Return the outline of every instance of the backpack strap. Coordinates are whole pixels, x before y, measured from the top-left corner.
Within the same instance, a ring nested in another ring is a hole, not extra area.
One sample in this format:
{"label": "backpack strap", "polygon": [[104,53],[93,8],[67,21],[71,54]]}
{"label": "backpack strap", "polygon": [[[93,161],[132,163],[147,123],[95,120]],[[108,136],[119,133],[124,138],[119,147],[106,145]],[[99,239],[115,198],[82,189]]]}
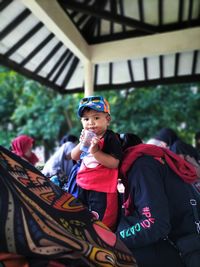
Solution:
{"label": "backpack strap", "polygon": [[190,196],[190,204],[192,207],[194,218],[196,226],[197,233],[200,234],[200,219],[199,212],[197,206],[198,203],[197,202],[196,197],[194,193],[194,190],[193,185],[190,185],[186,184],[186,186]]}
{"label": "backpack strap", "polygon": [[200,166],[196,159],[186,154],[185,159],[188,162],[195,168],[197,176],[197,179],[193,182],[190,185],[186,184],[187,190],[189,192],[190,198],[190,204],[192,207],[194,217],[197,230],[197,232],[200,236],[200,208],[197,207],[198,203],[200,203]]}

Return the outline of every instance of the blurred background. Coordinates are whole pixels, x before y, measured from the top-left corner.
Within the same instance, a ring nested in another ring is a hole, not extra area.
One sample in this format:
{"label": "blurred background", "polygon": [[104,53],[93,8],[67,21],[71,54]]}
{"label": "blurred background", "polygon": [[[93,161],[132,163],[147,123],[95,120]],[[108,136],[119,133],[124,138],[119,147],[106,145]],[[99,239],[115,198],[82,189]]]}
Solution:
{"label": "blurred background", "polygon": [[[81,129],[81,124],[77,114],[78,101],[83,97],[83,93],[62,95],[34,81],[30,80],[8,68],[0,66],[0,144],[8,148],[12,139],[20,134],[27,134],[35,138],[35,151],[41,162],[46,161],[55,150],[59,143],[59,140],[66,134],[73,134],[79,137]],[[164,85],[149,87],[134,88],[123,90],[110,90],[107,92],[95,92],[96,95],[100,94],[107,98],[111,106],[112,123],[110,128],[118,133],[131,132],[139,135],[145,142],[163,127],[169,127],[174,129],[180,137],[188,143],[194,144],[194,133],[200,130],[200,82],[195,83]]]}

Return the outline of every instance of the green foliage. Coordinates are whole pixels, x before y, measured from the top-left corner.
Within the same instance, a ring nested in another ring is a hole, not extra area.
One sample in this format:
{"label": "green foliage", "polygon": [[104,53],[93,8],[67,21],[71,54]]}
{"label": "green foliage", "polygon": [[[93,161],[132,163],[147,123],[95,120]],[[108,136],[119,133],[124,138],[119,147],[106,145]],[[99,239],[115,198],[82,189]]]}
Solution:
{"label": "green foliage", "polygon": [[75,125],[77,124],[77,120],[74,115],[74,106],[77,106],[79,98],[71,95],[67,96],[63,96],[33,81],[27,79],[18,74],[3,67],[0,67],[0,108],[1,124],[0,128],[1,132],[0,137],[0,143],[5,146],[9,147],[11,140],[16,136],[20,134],[27,134],[33,136],[37,141],[37,145],[45,145],[48,150],[52,150],[60,138],[67,133],[73,133],[74,129],[78,129]]}
{"label": "green foliage", "polygon": [[146,141],[156,133],[160,129],[163,127],[169,127],[174,129],[186,142],[191,143],[195,132],[200,129],[200,83],[195,84],[187,84],[179,85],[161,86],[145,88],[124,90],[119,93],[117,97],[109,93],[107,97],[112,105],[112,115],[113,119],[112,126],[119,132],[133,132],[137,134]]}
{"label": "green foliage", "polygon": [[[77,114],[77,108],[79,101],[83,96],[83,94],[61,95],[53,91],[6,68],[0,66],[0,116],[1,120],[0,129],[0,144],[9,147],[11,139],[20,134],[27,134],[35,137],[37,145],[44,145],[47,150],[51,150],[55,147],[57,142],[64,134],[69,133],[74,134],[79,137],[81,129],[81,124]],[[110,104],[112,119],[110,128],[118,132],[133,132],[139,135],[145,141],[154,135],[156,131],[163,127],[172,127],[186,142],[191,143],[195,132],[200,129],[200,83],[194,84],[170,85],[124,90],[119,91],[97,92],[93,93],[96,95],[100,94],[107,98]]]}

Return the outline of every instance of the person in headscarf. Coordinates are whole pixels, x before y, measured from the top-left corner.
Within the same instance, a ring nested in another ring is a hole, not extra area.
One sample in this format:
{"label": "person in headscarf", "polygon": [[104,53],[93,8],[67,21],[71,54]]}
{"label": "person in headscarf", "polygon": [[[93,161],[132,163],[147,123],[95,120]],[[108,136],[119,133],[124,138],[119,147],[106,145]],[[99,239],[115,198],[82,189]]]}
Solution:
{"label": "person in headscarf", "polygon": [[[125,144],[122,138],[122,144],[125,149],[120,170],[121,178],[125,188],[123,204],[124,210],[124,214],[121,218],[117,231],[117,235],[132,252],[137,262],[139,267],[147,267],[151,266],[164,267],[174,266],[179,267],[187,266],[188,267],[199,267],[200,255],[199,221],[195,222],[193,214],[193,209],[190,203],[190,195],[187,187],[196,180],[198,176],[196,168],[185,160],[168,149],[149,144],[138,144],[134,145],[134,140]],[[197,209],[200,210],[200,200],[197,200]],[[192,257],[193,263],[184,265]],[[185,245],[184,250],[181,247],[183,241]],[[127,141],[131,138],[126,138]]]}
{"label": "person in headscarf", "polygon": [[34,140],[34,139],[29,136],[25,135],[21,135],[12,140],[11,145],[11,150],[13,153],[26,160],[33,165],[35,165],[39,160],[35,153],[33,152],[32,151],[33,145],[35,141]]}
{"label": "person in headscarf", "polygon": [[173,143],[179,139],[178,135],[176,133],[173,129],[169,128],[162,128],[159,132],[155,133],[157,134],[146,143],[151,144],[153,144],[162,147],[170,148],[173,144]]}

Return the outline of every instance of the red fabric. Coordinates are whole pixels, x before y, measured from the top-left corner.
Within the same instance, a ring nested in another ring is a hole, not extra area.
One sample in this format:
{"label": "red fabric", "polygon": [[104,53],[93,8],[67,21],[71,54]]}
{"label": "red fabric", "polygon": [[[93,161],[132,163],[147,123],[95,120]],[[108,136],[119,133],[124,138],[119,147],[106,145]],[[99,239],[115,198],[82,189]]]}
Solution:
{"label": "red fabric", "polygon": [[106,225],[114,232],[116,228],[116,222],[117,220],[119,207],[118,206],[118,196],[117,192],[115,193],[107,193],[107,206],[103,217],[102,222]]}
{"label": "red fabric", "polygon": [[[81,167],[78,172],[76,179],[77,184],[82,188],[88,190],[92,190],[100,192],[111,193],[116,193],[117,191],[118,175],[118,168],[108,168],[98,163],[99,164],[95,167],[91,168],[86,167],[84,163],[84,158],[81,165]],[[101,151],[104,145],[104,139],[101,139],[99,145],[99,149],[100,147]],[[98,162],[97,160],[94,161]]]}
{"label": "red fabric", "polygon": [[22,135],[20,136],[19,136],[12,141],[12,152],[21,157],[24,158],[32,164],[35,165],[39,160],[36,155],[32,152],[29,158],[25,154],[32,145],[34,143],[34,139],[26,135]]}
{"label": "red fabric", "polygon": [[120,172],[122,176],[122,181],[125,187],[124,202],[125,200],[124,205],[126,212],[127,216],[133,208],[133,205],[129,196],[128,182],[127,173],[132,165],[136,159],[144,155],[149,155],[154,157],[157,159],[161,158],[165,160],[171,169],[182,179],[186,182],[188,183],[192,183],[193,181],[197,179],[197,174],[195,168],[189,163],[183,159],[179,156],[169,150],[170,149],[159,147],[154,145],[146,144],[139,144],[139,145],[132,147],[131,147],[126,150],[125,151],[120,170]]}
{"label": "red fabric", "polygon": [[0,265],[6,267],[28,267],[30,266],[25,257],[23,256],[11,253],[4,252],[0,252]]}
{"label": "red fabric", "polygon": [[114,193],[117,192],[118,169],[111,169],[107,168],[102,165],[100,165],[94,168],[86,168],[86,167],[78,172],[76,179],[78,185],[84,189],[88,190],[92,190],[100,192],[110,193]]}

